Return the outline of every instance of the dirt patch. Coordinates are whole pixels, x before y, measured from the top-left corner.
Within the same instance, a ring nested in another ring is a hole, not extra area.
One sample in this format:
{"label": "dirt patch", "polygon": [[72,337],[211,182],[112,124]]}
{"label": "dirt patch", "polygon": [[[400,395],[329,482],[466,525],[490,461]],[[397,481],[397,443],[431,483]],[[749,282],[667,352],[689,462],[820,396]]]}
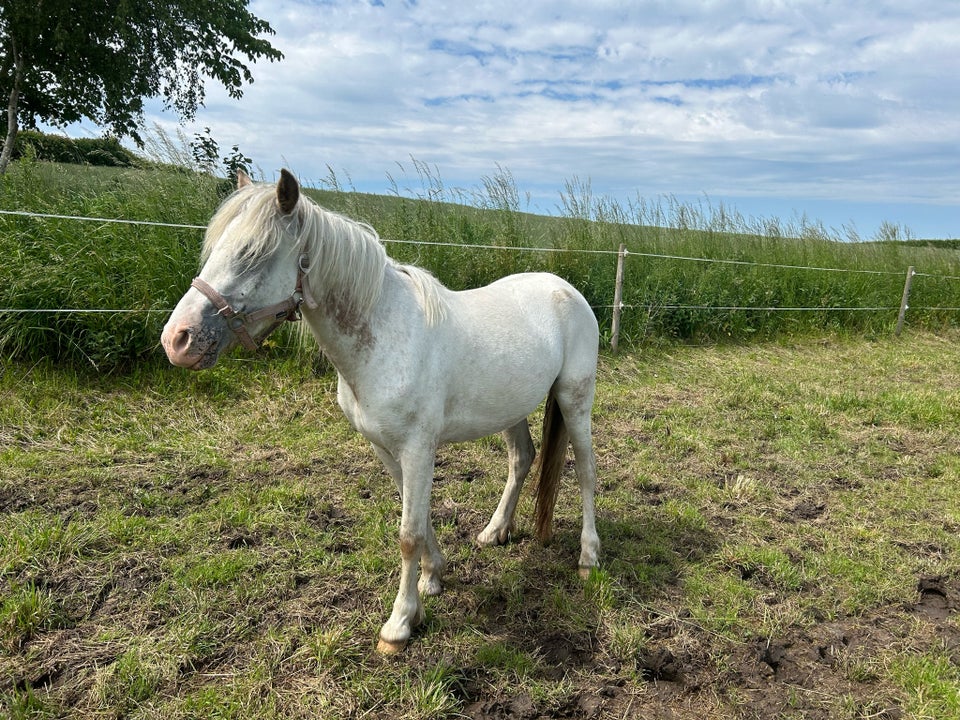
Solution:
{"label": "dirt patch", "polygon": [[920,577],[917,586],[919,601],[907,607],[907,610],[935,624],[944,623],[960,609],[960,592],[943,576]]}
{"label": "dirt patch", "polygon": [[877,658],[892,651],[940,644],[960,652],[960,630],[953,621],[960,598],[960,584],[943,577],[919,578],[916,603],[886,606],[862,617],[844,617],[793,629],[777,638],[759,638],[743,643],[725,642],[686,618],[663,616],[651,624],[650,641],[625,661],[610,654],[610,638],[590,635],[549,634],[526,639],[541,653],[540,677],[571,682],[575,689],[560,702],[549,704],[522,690],[493,697],[484,696],[483,686],[476,678],[470,683],[462,713],[476,720],[571,718],[668,717],[673,718],[725,717],[768,718],[790,716],[827,720],[836,716],[836,698],[846,698],[852,716],[896,720],[905,716],[897,696],[878,684],[878,676],[872,667]]}
{"label": "dirt patch", "polygon": [[805,521],[815,519],[823,515],[826,510],[826,503],[808,498],[798,501],[790,510],[789,518],[795,521]]}
{"label": "dirt patch", "polygon": [[512,697],[469,703],[462,712],[463,716],[477,720],[549,720],[553,718],[579,718],[586,719],[603,717],[611,708],[614,703],[619,705],[624,692],[622,688],[615,686],[603,686],[594,692],[584,693],[575,693],[559,702],[546,713],[542,712],[541,705],[530,693],[524,692]]}

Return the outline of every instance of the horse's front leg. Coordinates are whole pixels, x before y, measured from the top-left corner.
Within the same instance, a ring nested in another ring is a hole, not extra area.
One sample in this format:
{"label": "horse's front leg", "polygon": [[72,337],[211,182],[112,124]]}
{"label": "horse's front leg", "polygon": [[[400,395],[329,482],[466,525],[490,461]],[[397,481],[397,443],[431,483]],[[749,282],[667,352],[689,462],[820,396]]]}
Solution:
{"label": "horse's front leg", "polygon": [[[421,575],[418,585],[419,592],[428,596],[435,596],[442,592],[441,576],[445,568],[445,561],[439,548],[432,525],[428,519],[427,526],[428,533],[421,559]],[[400,463],[389,451],[372,442],[374,450],[395,482],[401,501],[403,496],[403,471]],[[431,466],[431,479],[433,470]]]}
{"label": "horse's front leg", "polygon": [[414,627],[423,621],[424,611],[418,590],[417,573],[422,558],[423,577],[419,585],[427,594],[436,594],[440,589],[439,577],[444,563],[430,521],[430,494],[432,487],[435,453],[432,449],[402,454],[399,462],[402,468],[402,511],[399,536],[401,556],[401,571],[400,584],[391,616],[381,629],[378,650],[385,654],[393,654],[404,649]]}

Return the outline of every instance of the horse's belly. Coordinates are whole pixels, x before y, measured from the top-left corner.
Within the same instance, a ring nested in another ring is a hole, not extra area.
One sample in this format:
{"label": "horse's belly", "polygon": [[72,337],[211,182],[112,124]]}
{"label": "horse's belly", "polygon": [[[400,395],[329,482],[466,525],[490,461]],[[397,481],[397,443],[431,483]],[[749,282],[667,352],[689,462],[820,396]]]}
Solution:
{"label": "horse's belly", "polygon": [[475,413],[463,414],[457,413],[447,419],[440,437],[440,443],[463,442],[473,440],[495,434],[520,422],[535,410],[539,402],[534,402],[522,410],[518,410],[512,414],[508,414],[499,409],[495,412],[487,414]]}
{"label": "horse's belly", "polygon": [[465,373],[461,375],[448,387],[444,403],[444,417],[441,442],[457,442],[475,439],[496,433],[514,425],[533,413],[547,395],[556,377],[556,370],[547,358],[533,370],[532,364],[527,373],[517,373],[517,368],[504,369],[502,373],[484,374],[480,377]]}

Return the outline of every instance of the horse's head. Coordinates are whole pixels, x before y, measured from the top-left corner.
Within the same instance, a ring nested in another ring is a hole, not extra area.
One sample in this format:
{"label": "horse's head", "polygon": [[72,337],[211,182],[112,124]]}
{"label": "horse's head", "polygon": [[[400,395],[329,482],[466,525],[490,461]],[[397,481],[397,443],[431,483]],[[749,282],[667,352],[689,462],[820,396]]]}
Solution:
{"label": "horse's head", "polygon": [[307,260],[298,238],[300,222],[298,216],[299,186],[292,174],[283,169],[276,189],[254,185],[245,173],[238,173],[238,190],[226,200],[211,220],[204,243],[202,271],[178,303],[163,330],[161,341],[171,364],[196,370],[212,367],[222,353],[241,343],[251,350],[285,319],[296,319],[302,298],[301,283]]}

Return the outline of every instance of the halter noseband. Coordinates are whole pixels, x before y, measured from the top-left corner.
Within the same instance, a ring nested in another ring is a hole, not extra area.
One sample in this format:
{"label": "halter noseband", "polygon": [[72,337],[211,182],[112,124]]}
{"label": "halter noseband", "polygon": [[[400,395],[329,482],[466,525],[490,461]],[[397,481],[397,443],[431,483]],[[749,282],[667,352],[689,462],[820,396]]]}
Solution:
{"label": "halter noseband", "polygon": [[[295,322],[301,320],[300,307],[305,301],[310,309],[318,307],[305,283],[309,263],[306,254],[301,254],[298,260],[298,273],[296,286],[292,295],[281,301],[251,312],[239,312],[232,307],[223,295],[204,280],[199,277],[194,278],[190,285],[209,299],[226,320],[228,326],[247,350],[256,351],[261,342],[286,321]],[[273,319],[273,323],[255,339],[247,328],[247,323],[254,324],[267,319]]]}

